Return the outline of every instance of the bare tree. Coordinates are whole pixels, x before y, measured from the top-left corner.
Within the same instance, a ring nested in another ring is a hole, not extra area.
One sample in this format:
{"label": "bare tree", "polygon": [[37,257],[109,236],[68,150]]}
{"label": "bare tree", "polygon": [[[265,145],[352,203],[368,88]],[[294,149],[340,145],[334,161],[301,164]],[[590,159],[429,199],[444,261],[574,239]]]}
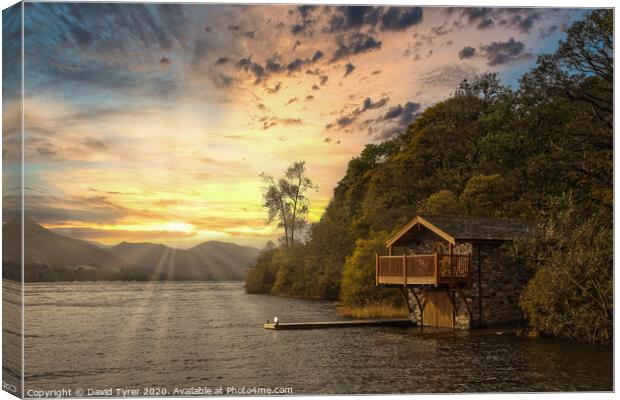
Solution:
{"label": "bare tree", "polygon": [[283,177],[277,179],[264,173],[260,175],[265,183],[263,191],[263,207],[267,209],[268,223],[278,220],[278,227],[284,228],[284,244],[289,247],[295,243],[295,233],[301,231],[307,222],[307,217],[309,210],[309,200],[306,195],[308,190],[316,190],[317,186],[312,181],[306,174],[305,167],[305,161],[296,161],[287,168]]}

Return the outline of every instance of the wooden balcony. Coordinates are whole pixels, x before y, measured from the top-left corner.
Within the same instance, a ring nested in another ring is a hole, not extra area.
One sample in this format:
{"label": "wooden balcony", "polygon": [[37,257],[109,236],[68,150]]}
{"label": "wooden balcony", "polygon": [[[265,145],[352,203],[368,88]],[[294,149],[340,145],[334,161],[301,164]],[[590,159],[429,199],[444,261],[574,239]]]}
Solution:
{"label": "wooden balcony", "polygon": [[376,284],[395,285],[459,285],[468,284],[470,280],[471,262],[471,255],[445,255],[434,253],[436,254],[423,254],[403,256],[376,256]]}

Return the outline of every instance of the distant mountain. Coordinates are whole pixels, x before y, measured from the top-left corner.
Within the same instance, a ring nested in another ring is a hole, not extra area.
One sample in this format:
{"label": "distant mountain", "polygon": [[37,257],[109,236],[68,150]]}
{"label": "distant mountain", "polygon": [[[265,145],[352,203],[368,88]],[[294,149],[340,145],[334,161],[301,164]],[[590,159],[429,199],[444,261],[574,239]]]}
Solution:
{"label": "distant mountain", "polygon": [[165,245],[149,243],[131,243],[123,242],[109,249],[113,253],[130,263],[137,266],[148,275],[149,279],[160,280],[241,280],[245,279],[245,273],[258,253],[258,249],[251,247],[215,241],[209,241],[186,250],[182,249],[174,249]]}
{"label": "distant mountain", "polygon": [[103,244],[96,241],[89,240],[85,240],[86,242],[96,246],[100,248],[104,248],[104,249],[112,247],[113,246]]}
{"label": "distant mountain", "polygon": [[[42,227],[30,218],[24,217],[25,264],[40,264],[70,266],[76,266],[80,265],[104,268],[115,268],[125,269],[132,266],[114,254],[106,250],[85,241],[62,236]],[[19,261],[21,247],[20,234],[20,218],[14,218],[3,225],[3,261]]]}
{"label": "distant mountain", "polygon": [[[104,247],[82,240],[70,238],[60,235],[39,225],[30,218],[25,217],[24,224],[26,280],[33,281],[70,280],[243,280],[247,269],[259,252],[256,248],[214,241],[206,242],[187,250],[171,248],[165,245],[149,243],[124,243],[111,247]],[[21,272],[19,255],[21,248],[20,233],[20,218],[16,217],[3,225],[3,277],[18,280]]]}

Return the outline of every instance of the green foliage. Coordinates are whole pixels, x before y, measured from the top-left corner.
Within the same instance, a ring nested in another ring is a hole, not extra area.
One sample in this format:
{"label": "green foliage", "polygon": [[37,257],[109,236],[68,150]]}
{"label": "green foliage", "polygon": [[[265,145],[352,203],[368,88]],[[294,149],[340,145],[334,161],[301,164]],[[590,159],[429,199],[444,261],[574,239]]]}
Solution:
{"label": "green foliage", "polygon": [[472,176],[468,181],[460,197],[460,202],[466,210],[466,213],[473,216],[492,216],[496,215],[501,216],[509,201],[510,195],[510,187],[505,179],[498,173],[493,175],[480,175]]}
{"label": "green foliage", "polygon": [[613,292],[613,231],[611,214],[605,211],[599,211],[584,217],[582,210],[571,207],[566,211],[559,211],[555,217],[545,224],[544,234],[539,238],[527,242],[523,248],[530,266],[535,269],[536,273],[523,292],[520,303],[533,328],[547,334],[569,338],[575,338],[583,341],[608,343],[612,340]]}
{"label": "green foliage", "polygon": [[423,200],[418,208],[418,212],[421,214],[434,215],[459,215],[463,213],[463,207],[455,195],[450,190],[441,190],[432,194],[427,199]]}
{"label": "green foliage", "polygon": [[397,291],[390,289],[375,286],[375,258],[377,254],[385,255],[385,242],[389,237],[388,233],[383,231],[366,240],[360,239],[356,241],[355,248],[352,255],[347,258],[343,270],[340,297],[341,302],[348,306],[361,307],[380,302],[384,303],[388,300],[395,305],[400,305],[402,302],[402,295]]}
{"label": "green foliage", "polygon": [[[601,306],[601,299],[611,294],[611,231],[601,220],[611,221],[613,203],[613,117],[612,98],[613,56],[612,11],[604,10],[595,12],[573,25],[556,53],[539,58],[538,65],[525,75],[516,89],[503,86],[495,74],[487,74],[461,84],[449,98],[426,109],[404,133],[379,144],[369,144],[349,165],[320,221],[310,226],[304,242],[285,248],[272,249],[248,275],[248,288],[283,295],[338,299],[355,306],[394,299],[394,291],[377,289],[374,284],[374,254],[382,249],[385,232],[394,232],[418,213],[451,214],[529,219],[555,229],[554,234],[531,246],[547,260],[530,265],[537,273],[528,288],[522,304],[533,326],[548,333],[585,340],[603,340],[610,335],[611,303]],[[571,192],[571,208],[581,211],[571,218],[572,227],[561,222],[560,211],[550,206],[564,197]],[[568,279],[562,268],[567,268],[583,289]],[[597,281],[591,281],[588,272],[592,267],[598,272]],[[589,322],[593,330],[585,329]]]}
{"label": "green foliage", "polygon": [[278,250],[270,240],[262,250],[259,253],[253,267],[248,270],[246,275],[245,288],[248,293],[270,293],[272,287],[274,282],[277,271],[272,263],[274,256]]}

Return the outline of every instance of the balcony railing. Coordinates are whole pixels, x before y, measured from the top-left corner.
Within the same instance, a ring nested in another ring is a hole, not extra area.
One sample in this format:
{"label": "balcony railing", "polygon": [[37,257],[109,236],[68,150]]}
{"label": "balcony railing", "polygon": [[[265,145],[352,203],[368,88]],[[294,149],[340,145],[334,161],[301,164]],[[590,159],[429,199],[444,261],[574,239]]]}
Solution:
{"label": "balcony railing", "polygon": [[423,254],[403,256],[376,256],[376,284],[383,284],[412,285],[425,285],[458,284],[468,283],[470,278],[471,264],[471,255],[446,255],[434,253],[435,254]]}

